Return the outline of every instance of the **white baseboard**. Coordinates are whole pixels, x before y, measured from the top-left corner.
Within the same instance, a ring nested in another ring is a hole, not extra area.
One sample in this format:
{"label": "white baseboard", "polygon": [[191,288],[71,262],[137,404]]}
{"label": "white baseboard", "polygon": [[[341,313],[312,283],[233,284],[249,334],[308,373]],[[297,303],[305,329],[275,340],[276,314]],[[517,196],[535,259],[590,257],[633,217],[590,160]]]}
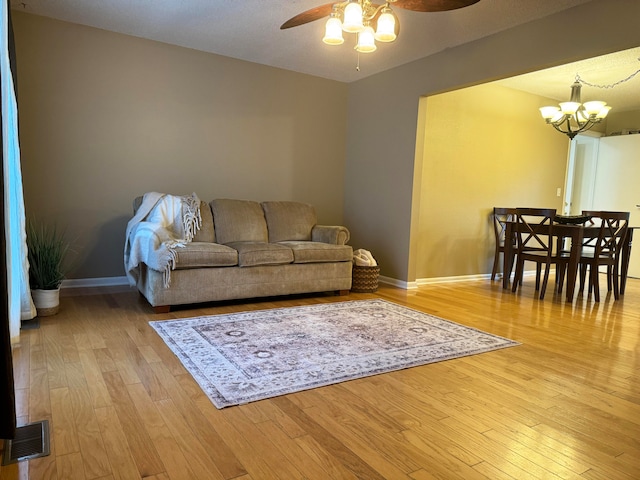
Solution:
{"label": "white baseboard", "polygon": [[[491,278],[491,274],[476,274],[472,275],[455,276],[443,277],[435,277],[418,279],[413,282],[407,282],[387,277],[379,276],[379,282],[387,284],[408,290],[415,290],[421,286],[428,285],[450,283],[469,281],[486,280]],[[532,276],[536,274],[535,270],[524,271],[524,277]],[[498,274],[496,278],[502,279],[502,275]]]}
{"label": "white baseboard", "polygon": [[126,276],[119,277],[104,277],[96,278],[74,279],[64,279],[61,286],[62,289],[69,288],[86,288],[99,287],[122,286],[126,286],[130,285]]}
{"label": "white baseboard", "polygon": [[[389,277],[379,276],[379,282],[407,290],[414,290],[423,285],[479,280],[485,280],[490,278],[490,274],[477,274],[471,275],[445,277],[437,277],[418,279],[412,282],[408,282]],[[66,279],[62,282],[61,289],[72,288],[112,287],[115,286],[128,286],[129,282],[125,275],[120,277],[106,277],[78,279]],[[535,275],[535,271],[524,271],[525,276]],[[500,274],[498,277],[502,278]]]}
{"label": "white baseboard", "polygon": [[417,288],[416,282],[407,282],[392,278],[383,276],[379,276],[379,282],[390,285],[407,290],[412,290]]}

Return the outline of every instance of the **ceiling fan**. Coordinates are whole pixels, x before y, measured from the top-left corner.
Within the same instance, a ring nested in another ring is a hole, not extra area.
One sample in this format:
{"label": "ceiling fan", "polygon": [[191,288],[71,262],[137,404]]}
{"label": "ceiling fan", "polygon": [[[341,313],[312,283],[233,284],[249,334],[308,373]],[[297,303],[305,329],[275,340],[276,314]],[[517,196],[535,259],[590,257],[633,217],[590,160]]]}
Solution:
{"label": "ceiling fan", "polygon": [[404,9],[419,12],[436,12],[453,10],[469,6],[476,3],[481,0],[389,0],[381,5],[372,3],[370,0],[363,0],[351,1],[347,0],[342,2],[332,3],[325,4],[308,10],[293,17],[282,24],[281,29],[286,29],[298,26],[335,14],[337,16],[342,14],[349,3],[355,3],[360,4],[362,10],[365,15],[372,15],[368,20],[370,21],[374,18],[385,8],[389,8],[390,5]]}

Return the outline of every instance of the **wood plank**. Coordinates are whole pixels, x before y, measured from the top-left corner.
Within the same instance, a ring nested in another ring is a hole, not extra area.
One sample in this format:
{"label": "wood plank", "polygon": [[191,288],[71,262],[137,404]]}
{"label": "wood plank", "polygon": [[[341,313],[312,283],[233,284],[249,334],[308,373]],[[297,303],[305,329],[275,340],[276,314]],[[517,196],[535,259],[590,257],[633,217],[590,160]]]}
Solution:
{"label": "wood plank", "polygon": [[164,472],[166,468],[163,463],[149,436],[121,377],[117,372],[105,372],[103,375],[117,415],[126,436],[128,445],[139,472],[142,477],[158,474]]}
{"label": "wood plank", "polygon": [[128,444],[127,436],[114,407],[109,406],[95,409],[96,419],[98,423],[109,460],[111,465],[113,478],[119,480],[126,480],[136,478],[140,475],[138,471],[131,451]]}
{"label": "wood plank", "polygon": [[171,375],[169,369],[160,364],[153,364],[156,373],[166,387],[172,400],[180,410],[189,426],[198,436],[205,447],[207,453],[215,463],[218,469],[225,478],[233,478],[247,473],[242,464],[229,446],[221,436],[217,427],[224,414],[216,410],[190,375],[181,375],[176,378]]}
{"label": "wood plank", "polygon": [[56,457],[57,474],[58,478],[65,479],[84,480],[88,478],[85,474],[82,455],[79,453],[71,453],[69,454],[61,455]]}
{"label": "wood plank", "polygon": [[52,415],[51,434],[51,438],[55,445],[57,455],[61,456],[74,453],[79,453],[80,449],[78,439],[78,435],[74,419],[74,415],[68,387],[51,389],[50,394]]}
{"label": "wood plank", "polygon": [[[189,452],[181,451],[181,444],[172,433],[163,418],[161,412],[141,384],[135,384],[127,387],[128,391],[153,442],[166,467],[166,474],[172,479],[186,479],[205,478],[198,470],[201,461],[194,456],[192,466],[187,459]],[[216,475],[216,467],[212,465],[211,479],[223,477]]]}
{"label": "wood plank", "polygon": [[[93,403],[87,385],[83,383],[76,386],[69,387],[69,398],[73,413],[80,451],[85,465],[85,473],[88,478],[97,478],[109,475],[112,471],[108,460],[99,425],[96,418]],[[82,375],[83,371],[79,365],[77,366],[78,374]],[[67,376],[69,379],[72,375],[67,368]]]}

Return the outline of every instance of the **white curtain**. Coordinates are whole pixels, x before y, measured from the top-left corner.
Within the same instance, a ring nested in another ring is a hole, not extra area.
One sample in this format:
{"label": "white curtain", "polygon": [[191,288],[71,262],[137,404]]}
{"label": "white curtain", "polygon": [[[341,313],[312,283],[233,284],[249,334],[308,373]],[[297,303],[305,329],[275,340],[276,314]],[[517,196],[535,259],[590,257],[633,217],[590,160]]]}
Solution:
{"label": "white curtain", "polygon": [[18,136],[18,112],[9,55],[8,31],[8,2],[3,1],[0,34],[0,56],[2,107],[2,134],[5,223],[5,229],[7,248],[7,276],[10,334],[12,344],[19,340],[21,320],[35,318],[36,311],[31,298],[28,277],[28,267],[25,225],[25,216]]}

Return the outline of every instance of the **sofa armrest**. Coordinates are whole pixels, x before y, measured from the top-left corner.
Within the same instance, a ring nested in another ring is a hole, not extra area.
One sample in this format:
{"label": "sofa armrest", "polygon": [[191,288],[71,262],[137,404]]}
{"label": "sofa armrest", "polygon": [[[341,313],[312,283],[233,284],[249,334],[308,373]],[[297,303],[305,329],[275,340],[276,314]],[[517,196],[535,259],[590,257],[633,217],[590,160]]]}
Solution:
{"label": "sofa armrest", "polygon": [[338,245],[346,245],[350,238],[350,232],[345,226],[335,226],[315,225],[311,232],[311,239],[312,241]]}

